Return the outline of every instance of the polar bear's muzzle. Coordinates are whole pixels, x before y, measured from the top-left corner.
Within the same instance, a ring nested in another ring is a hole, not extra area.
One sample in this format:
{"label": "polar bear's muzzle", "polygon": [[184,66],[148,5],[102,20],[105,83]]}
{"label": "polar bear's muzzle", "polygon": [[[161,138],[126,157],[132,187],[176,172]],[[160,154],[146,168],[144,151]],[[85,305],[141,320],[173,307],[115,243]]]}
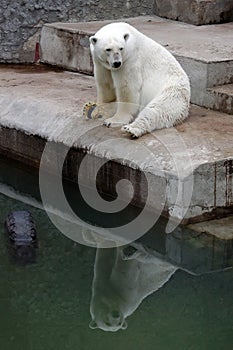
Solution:
{"label": "polar bear's muzzle", "polygon": [[120,68],[122,64],[122,60],[121,55],[119,52],[117,52],[113,53],[110,57],[110,64],[113,69],[118,69]]}
{"label": "polar bear's muzzle", "polygon": [[120,68],[122,63],[120,62],[122,61],[115,61],[112,63],[112,67],[118,69],[116,68]]}

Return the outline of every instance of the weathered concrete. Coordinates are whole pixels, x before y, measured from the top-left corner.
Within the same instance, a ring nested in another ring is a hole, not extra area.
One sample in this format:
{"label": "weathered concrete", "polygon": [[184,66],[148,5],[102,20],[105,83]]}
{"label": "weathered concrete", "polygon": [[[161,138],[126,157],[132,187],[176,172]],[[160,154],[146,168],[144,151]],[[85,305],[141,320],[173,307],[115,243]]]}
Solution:
{"label": "weathered concrete", "polygon": [[[128,19],[125,21],[134,26],[142,32],[166,47],[179,61],[187,73],[191,81],[192,93],[191,99],[192,103],[226,112],[232,114],[233,110],[225,107],[220,97],[217,103],[212,97],[212,93],[206,89],[218,85],[229,84],[233,82],[233,38],[232,34],[233,30],[233,23],[197,27],[187,24],[172,21],[153,16],[155,17],[143,17]],[[79,23],[57,23],[45,25],[42,30],[41,37],[41,61],[73,70],[93,74],[93,67],[91,60],[88,41],[88,37],[94,33],[101,27],[110,21],[100,21],[102,22]],[[228,93],[226,99],[228,99]]]}
{"label": "weathered concrete", "polygon": [[[154,209],[162,203],[164,207],[163,214],[178,219],[186,212],[184,221],[194,221],[219,214],[219,209],[231,209],[233,204],[233,178],[232,174],[233,154],[233,118],[225,114],[211,111],[195,106],[192,107],[190,116],[185,123],[175,128],[156,131],[135,141],[123,136],[118,128],[110,129],[103,126],[101,120],[84,120],[81,114],[82,104],[88,100],[94,100],[96,92],[93,77],[85,76],[75,73],[50,71],[43,67],[35,67],[31,69],[26,67],[2,67],[0,73],[0,103],[1,107],[0,116],[1,129],[0,136],[0,142],[1,150],[8,154],[38,166],[41,155],[46,141],[52,141],[72,149],[72,154],[67,167],[67,176],[77,182],[76,165],[83,160],[83,154],[88,153],[90,157],[94,156],[110,160],[112,165],[103,168],[103,173],[108,180],[100,184],[104,192],[115,193],[115,184],[122,176],[128,178],[135,186],[135,203],[143,206],[150,192],[149,206]],[[83,180],[88,184],[94,176],[92,166],[95,162],[94,158],[89,161]],[[127,200],[130,196],[131,190],[126,187],[124,193]],[[191,192],[190,204],[188,200]],[[191,187],[193,179],[193,192]]]}
{"label": "weathered concrete", "polygon": [[189,228],[195,230],[196,232],[209,234],[214,236],[220,239],[229,240],[229,241],[233,239],[233,217],[232,215],[230,216],[225,218],[207,221],[207,222],[198,223],[189,225]]}
{"label": "weathered concrete", "polygon": [[190,23],[196,25],[208,24],[228,22],[233,21],[233,4],[232,0],[154,0],[155,6],[154,10],[156,15],[167,18],[184,22]]}
{"label": "weathered concrete", "polygon": [[41,39],[40,43],[41,47],[41,62],[47,63],[72,70],[88,74],[93,73],[93,65],[90,53],[89,34],[84,32],[74,31],[70,25],[68,30],[62,30],[68,26],[63,27],[58,29],[52,25],[47,25],[42,28]]}
{"label": "weathered concrete", "polygon": [[[207,221],[200,223],[188,225],[185,230],[179,228],[171,235],[166,235],[166,256],[168,260],[192,273],[196,274],[212,272],[214,271],[232,267],[233,250],[232,247],[233,238],[230,232],[233,229],[232,224],[232,215],[227,218]],[[224,232],[228,232],[230,234],[224,234]]]}
{"label": "weathered concrete", "polygon": [[128,0],[115,0],[111,1],[103,0],[90,0],[86,1],[80,0],[71,0],[67,1],[57,0],[32,0],[28,1],[22,0],[1,0],[0,5],[0,31],[1,35],[0,46],[0,62],[6,63],[30,62],[34,62],[34,56],[36,43],[38,42],[41,28],[44,23],[61,22],[93,21],[106,19],[110,20],[128,17],[158,14],[170,18],[185,21],[190,21],[195,24],[208,23],[216,23],[233,20],[232,0]]}
{"label": "weathered concrete", "polygon": [[233,114],[233,84],[224,84],[226,85],[222,85],[207,89],[205,101],[204,102],[206,107],[212,108],[216,110],[220,110],[226,113]]}
{"label": "weathered concrete", "polygon": [[157,252],[157,256],[192,274],[196,274],[209,273],[218,270],[226,269],[232,267],[233,261],[233,216],[231,215],[227,217],[188,225],[181,225],[174,230],[171,234],[165,234],[166,220],[162,218],[158,221],[153,229],[139,240],[147,250],[152,250],[152,252]]}

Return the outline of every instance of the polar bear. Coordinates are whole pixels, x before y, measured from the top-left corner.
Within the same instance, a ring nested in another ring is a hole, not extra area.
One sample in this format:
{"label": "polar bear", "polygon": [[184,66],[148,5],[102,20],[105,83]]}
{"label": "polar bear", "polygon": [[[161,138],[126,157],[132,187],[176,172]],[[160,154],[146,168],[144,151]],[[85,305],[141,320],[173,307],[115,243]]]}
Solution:
{"label": "polar bear", "polygon": [[96,254],[94,273],[94,277],[92,287],[92,295],[90,307],[90,311],[92,319],[90,323],[90,328],[93,329],[99,328],[105,331],[115,332],[121,329],[125,330],[127,326],[126,318],[133,313],[147,296],[161,288],[172,276],[176,272],[177,268],[171,264],[158,258],[141,248],[140,251],[131,246],[126,246],[117,248],[98,248]]}
{"label": "polar bear", "polygon": [[[95,35],[90,37],[90,47],[94,65],[94,72],[97,88],[97,106],[92,113],[92,118],[95,118],[102,114],[101,106],[109,104],[109,113],[111,117],[106,112],[106,107],[104,115],[109,117],[103,122],[107,126],[122,126],[122,132],[127,133],[136,138],[153,131],[153,130],[171,127],[183,121],[188,115],[190,99],[190,85],[188,77],[178,62],[170,52],[162,46],[137,30],[132,26],[126,23],[119,22],[109,24],[101,28]],[[112,102],[116,102],[116,110],[114,115],[111,115],[112,109],[110,106]],[[85,111],[92,107],[86,104]]]}

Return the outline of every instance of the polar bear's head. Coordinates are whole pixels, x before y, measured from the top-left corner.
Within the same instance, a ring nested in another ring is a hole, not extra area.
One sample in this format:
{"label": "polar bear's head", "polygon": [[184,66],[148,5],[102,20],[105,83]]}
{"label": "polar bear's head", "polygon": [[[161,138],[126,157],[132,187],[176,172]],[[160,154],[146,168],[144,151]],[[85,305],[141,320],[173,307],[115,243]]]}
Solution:
{"label": "polar bear's head", "polygon": [[125,330],[127,328],[127,324],[125,320],[125,316],[124,315],[117,304],[118,304],[115,300],[115,303],[112,299],[111,302],[105,297],[101,297],[103,298],[98,298],[98,302],[93,300],[91,304],[91,312],[92,320],[89,325],[91,329],[95,329],[98,328],[107,331],[115,332],[121,329]]}
{"label": "polar bear's head", "polygon": [[95,320],[92,320],[89,325],[91,329],[95,329],[97,328],[101,329],[105,331],[115,332],[121,329],[123,329],[123,330],[127,328],[127,324],[123,316],[119,311],[115,310],[110,313],[106,315],[105,316],[104,318],[100,318]]}
{"label": "polar bear's head", "polygon": [[129,54],[128,45],[129,40],[131,36],[129,32],[130,26],[125,23],[112,23],[100,29],[95,35],[90,37],[90,45],[91,51],[94,61],[96,60],[106,68],[110,70],[117,70],[121,68],[124,63],[127,59]]}

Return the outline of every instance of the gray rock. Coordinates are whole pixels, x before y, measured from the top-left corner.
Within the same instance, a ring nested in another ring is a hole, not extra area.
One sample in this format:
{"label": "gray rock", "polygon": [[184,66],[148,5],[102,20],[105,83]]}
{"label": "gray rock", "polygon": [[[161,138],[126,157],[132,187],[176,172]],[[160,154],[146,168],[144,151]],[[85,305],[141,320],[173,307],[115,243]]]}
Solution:
{"label": "gray rock", "polygon": [[232,0],[155,0],[155,14],[159,16],[171,19],[189,23],[196,25],[210,24],[217,23],[229,22],[233,20],[233,4]]}
{"label": "gray rock", "polygon": [[6,219],[5,224],[6,231],[8,235],[10,243],[11,252],[14,259],[15,260],[21,263],[28,263],[35,262],[36,254],[37,241],[37,237],[35,225],[31,214],[27,211],[14,211],[9,213]]}
{"label": "gray rock", "polygon": [[[112,19],[149,14],[153,14],[153,0],[126,0],[115,0],[110,2],[105,0],[99,1],[87,0],[89,1],[77,0],[64,1],[60,0],[33,0],[29,1],[21,0],[14,0],[10,1],[2,0],[0,3],[0,63],[10,62],[13,63],[25,62],[29,63],[34,61],[34,55],[37,38],[36,33],[40,33],[41,26],[45,23],[50,23],[59,21],[64,22],[71,22],[86,21],[102,19]],[[26,45],[29,39],[31,45]]]}

